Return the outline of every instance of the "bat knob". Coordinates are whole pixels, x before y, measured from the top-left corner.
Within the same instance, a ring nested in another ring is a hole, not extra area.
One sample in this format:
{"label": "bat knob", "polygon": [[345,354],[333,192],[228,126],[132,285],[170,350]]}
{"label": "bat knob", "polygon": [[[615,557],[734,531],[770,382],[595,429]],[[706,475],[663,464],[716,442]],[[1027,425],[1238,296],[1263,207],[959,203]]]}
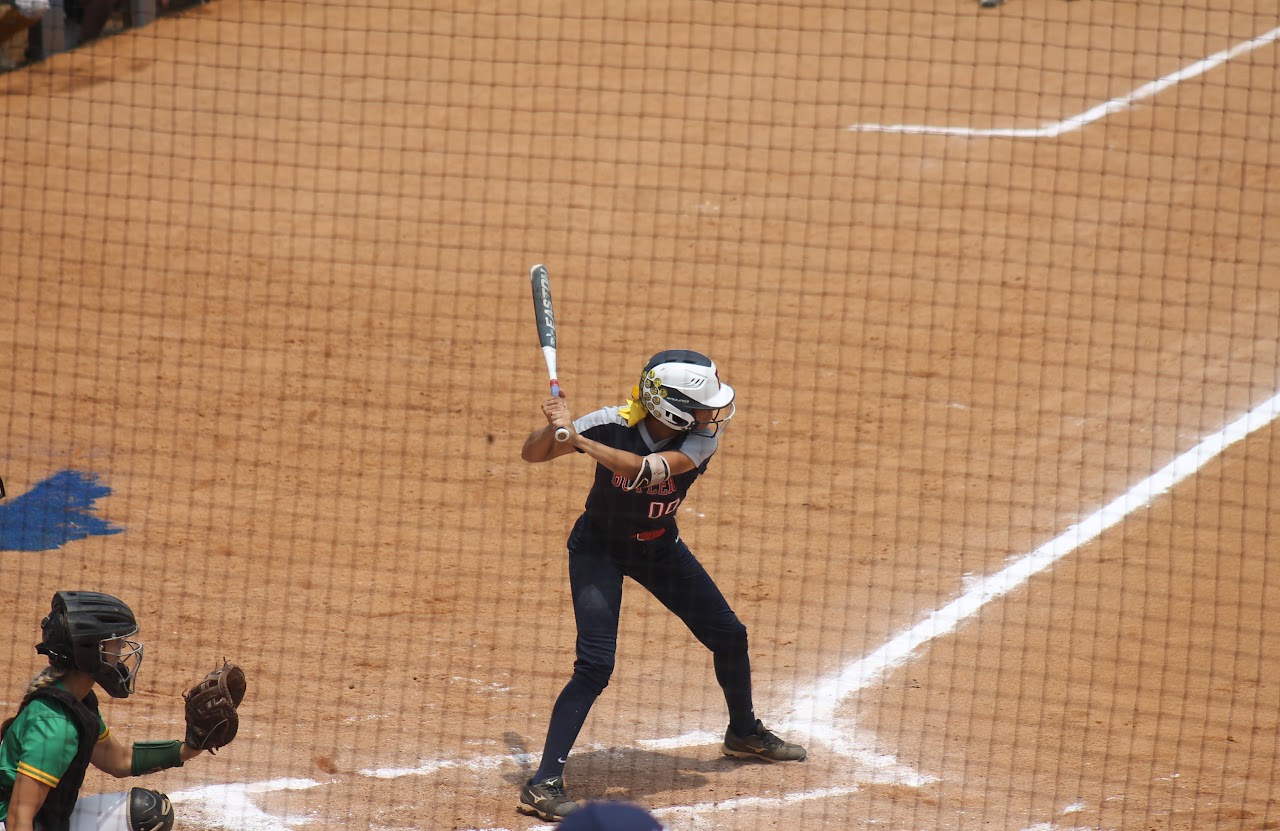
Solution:
{"label": "bat knob", "polygon": [[555,430],[555,439],[559,442],[564,442],[568,440],[570,433],[568,429],[562,427]]}

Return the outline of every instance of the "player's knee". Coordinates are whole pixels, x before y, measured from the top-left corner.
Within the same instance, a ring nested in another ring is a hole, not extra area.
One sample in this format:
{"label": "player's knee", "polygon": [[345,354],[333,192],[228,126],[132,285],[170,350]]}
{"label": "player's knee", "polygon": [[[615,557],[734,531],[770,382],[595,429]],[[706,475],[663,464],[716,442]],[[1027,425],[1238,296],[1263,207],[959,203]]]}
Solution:
{"label": "player's knee", "polygon": [[169,798],[163,793],[148,789],[135,787],[130,790],[129,799],[128,825],[129,831],[170,831],[174,823],[174,812]]}
{"label": "player's knee", "polygon": [[574,676],[596,696],[600,695],[608,685],[614,668],[613,663],[594,663],[581,661],[575,664]]}
{"label": "player's knee", "polygon": [[748,650],[748,639],[746,626],[735,616],[732,621],[721,627],[717,627],[704,642],[712,652],[726,654],[746,654]]}

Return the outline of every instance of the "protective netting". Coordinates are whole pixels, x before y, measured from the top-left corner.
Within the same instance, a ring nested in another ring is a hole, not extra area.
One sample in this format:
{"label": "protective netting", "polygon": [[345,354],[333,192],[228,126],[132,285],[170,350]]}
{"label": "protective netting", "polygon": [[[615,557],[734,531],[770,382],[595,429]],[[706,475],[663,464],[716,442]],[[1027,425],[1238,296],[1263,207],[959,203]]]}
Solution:
{"label": "protective netting", "polygon": [[[32,649],[54,590],[87,588],[120,596],[136,611],[147,652],[134,698],[103,704],[119,741],[180,737],[181,692],[226,656],[249,675],[235,744],[140,783],[170,793],[182,828],[529,828],[514,812],[521,784],[538,769],[552,705],[574,670],[575,629],[565,542],[591,485],[592,461],[577,455],[531,466],[519,457],[548,389],[530,301],[529,267],[546,263],[557,309],[559,377],[574,415],[623,403],[649,356],[669,347],[705,351],[737,392],[737,411],[706,471],[677,510],[680,533],[748,629],[757,715],[810,753],[804,764],[742,765],[720,755],[726,716],[710,653],[641,586],[626,582],[614,672],[579,736],[565,773],[571,797],[637,801],[672,829],[1266,829],[1280,824],[1280,574],[1277,570],[1280,328],[1280,46],[1274,5],[1033,0],[886,3],[562,2],[445,3],[217,0],[167,11],[139,28],[116,9],[98,40],[76,43],[88,3],[64,4],[66,49],[24,65],[23,32],[6,47],[16,69],[0,76],[0,385],[0,480],[0,653],[11,667],[0,701],[11,716],[42,659]],[[91,771],[83,793],[116,792],[122,784]],[[17,762],[0,749],[0,788]]]}

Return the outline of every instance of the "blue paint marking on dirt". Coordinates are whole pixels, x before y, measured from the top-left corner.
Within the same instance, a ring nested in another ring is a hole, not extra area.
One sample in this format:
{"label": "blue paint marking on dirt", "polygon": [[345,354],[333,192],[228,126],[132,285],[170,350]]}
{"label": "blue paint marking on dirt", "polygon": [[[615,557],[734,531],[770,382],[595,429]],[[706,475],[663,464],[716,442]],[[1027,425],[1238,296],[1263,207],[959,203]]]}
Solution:
{"label": "blue paint marking on dirt", "polygon": [[12,497],[0,504],[0,551],[39,551],[59,548],[68,542],[83,539],[89,536],[117,534],[124,530],[91,513],[96,500],[111,494],[111,489],[99,483],[97,474],[74,470],[64,470],[39,483],[27,493]]}

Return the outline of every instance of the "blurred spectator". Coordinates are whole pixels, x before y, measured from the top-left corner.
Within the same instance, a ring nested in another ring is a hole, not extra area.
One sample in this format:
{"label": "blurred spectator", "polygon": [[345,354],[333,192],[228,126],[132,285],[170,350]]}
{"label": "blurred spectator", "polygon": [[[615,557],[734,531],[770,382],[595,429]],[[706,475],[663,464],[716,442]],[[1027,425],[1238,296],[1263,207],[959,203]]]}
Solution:
{"label": "blurred spectator", "polygon": [[615,801],[592,801],[569,813],[559,824],[560,831],[662,831],[662,827],[650,813],[636,805]]}
{"label": "blurred spectator", "polygon": [[12,69],[16,64],[5,47],[8,42],[37,23],[49,8],[49,0],[3,0],[0,4],[0,70]]}
{"label": "blurred spectator", "polygon": [[[54,53],[89,43],[104,35],[153,22],[156,16],[183,11],[192,6],[200,5],[207,0],[0,0],[0,46],[22,30],[27,29],[27,43],[23,62],[40,61]],[[14,6],[39,6],[36,16],[18,25],[16,17],[12,21],[3,12]],[[0,53],[0,72],[15,68],[12,45],[6,53]],[[11,23],[15,26],[12,31],[7,28]]]}
{"label": "blurred spectator", "polygon": [[[131,28],[135,22],[133,18],[140,5],[136,0],[66,0],[68,20],[78,13],[80,24],[77,44],[86,44],[98,38],[109,20],[118,12],[120,15],[123,28]],[[150,13],[153,17],[158,6],[160,10],[168,9],[169,0],[156,0]]]}
{"label": "blurred spectator", "polygon": [[66,0],[67,14],[69,21],[78,12],[80,22],[78,44],[85,44],[94,40],[100,36],[105,25],[116,9],[117,4],[116,0]]}

